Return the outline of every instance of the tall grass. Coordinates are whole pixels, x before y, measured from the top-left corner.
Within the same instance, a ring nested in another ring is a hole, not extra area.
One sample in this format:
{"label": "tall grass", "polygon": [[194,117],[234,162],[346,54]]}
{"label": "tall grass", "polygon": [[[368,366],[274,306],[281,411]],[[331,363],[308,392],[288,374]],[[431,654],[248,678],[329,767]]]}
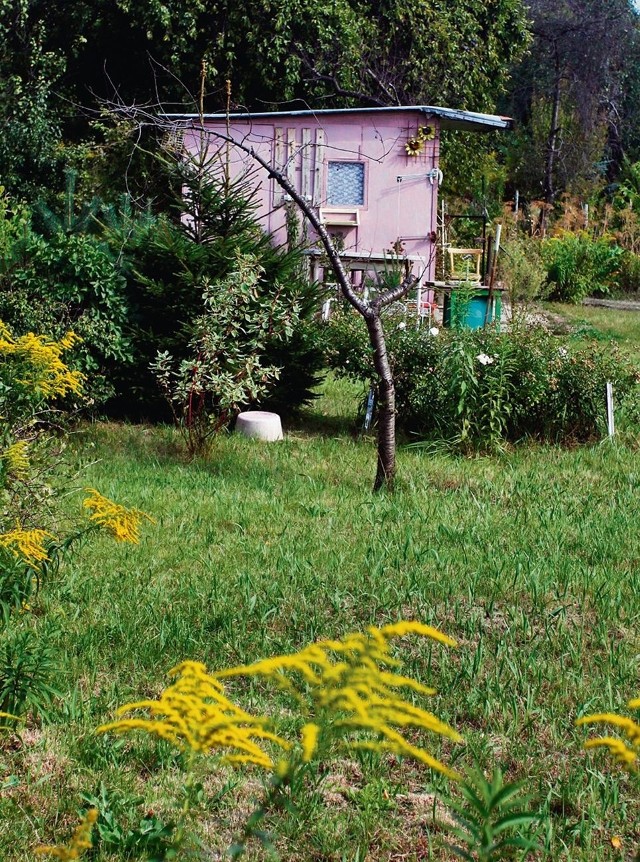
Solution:
{"label": "tall grass", "polygon": [[[281,443],[265,445],[231,435],[220,437],[208,462],[187,463],[172,430],[110,425],[92,426],[73,437],[69,456],[85,484],[155,517],[138,546],[117,545],[100,537],[82,550],[41,595],[31,612],[31,628],[58,649],[63,665],[56,686],[65,695],[56,702],[49,723],[30,725],[19,743],[0,743],[0,858],[12,862],[29,858],[29,847],[50,840],[74,819],[81,793],[95,791],[101,780],[132,818],[141,788],[152,786],[154,812],[167,812],[176,774],[174,755],[147,742],[95,737],[92,729],[112,716],[116,705],[161,691],[167,669],[186,657],[202,661],[214,669],[296,649],[311,641],[407,617],[439,626],[462,644],[451,654],[424,645],[407,656],[406,672],[439,687],[434,711],[464,734],[468,744],[461,752],[433,749],[461,765],[477,760],[488,773],[498,764],[510,780],[524,779],[550,817],[550,859],[579,862],[622,858],[609,839],[620,835],[624,849],[640,843],[640,806],[630,780],[581,750],[584,733],[572,725],[585,712],[616,710],[637,692],[640,673],[640,533],[636,527],[640,474],[635,447],[609,443],[573,450],[527,447],[496,457],[470,460],[409,450],[399,452],[399,488],[394,495],[371,495],[372,444],[344,433],[361,394],[341,383],[337,414],[329,392]],[[315,795],[297,820],[284,814],[274,824],[283,858],[305,860],[447,859],[435,842],[433,786],[443,780],[413,765],[366,757],[336,764],[323,796]],[[250,807],[251,783],[237,783],[226,774],[204,781],[210,799],[203,835],[213,857],[233,835],[233,822],[219,827],[222,798]],[[258,712],[266,695],[257,685],[244,690],[245,701]],[[125,859],[117,851],[100,859]]]}

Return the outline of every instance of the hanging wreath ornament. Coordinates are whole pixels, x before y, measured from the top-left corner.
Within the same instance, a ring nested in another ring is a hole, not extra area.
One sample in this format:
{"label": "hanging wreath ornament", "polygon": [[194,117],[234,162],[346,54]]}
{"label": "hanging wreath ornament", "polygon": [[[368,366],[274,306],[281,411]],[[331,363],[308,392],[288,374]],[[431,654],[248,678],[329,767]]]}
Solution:
{"label": "hanging wreath ornament", "polygon": [[417,156],[421,153],[426,142],[435,138],[435,127],[428,125],[419,127],[416,135],[408,138],[405,149],[408,156]]}

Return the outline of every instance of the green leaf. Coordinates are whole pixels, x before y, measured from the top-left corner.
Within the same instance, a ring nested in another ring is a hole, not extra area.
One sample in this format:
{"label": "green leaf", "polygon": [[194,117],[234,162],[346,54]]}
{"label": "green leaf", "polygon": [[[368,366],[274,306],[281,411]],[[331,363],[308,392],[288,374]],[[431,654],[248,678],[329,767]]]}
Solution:
{"label": "green leaf", "polygon": [[515,813],[509,814],[499,819],[493,826],[493,830],[496,835],[500,833],[506,829],[525,824],[529,824],[539,819],[538,814],[520,813]]}

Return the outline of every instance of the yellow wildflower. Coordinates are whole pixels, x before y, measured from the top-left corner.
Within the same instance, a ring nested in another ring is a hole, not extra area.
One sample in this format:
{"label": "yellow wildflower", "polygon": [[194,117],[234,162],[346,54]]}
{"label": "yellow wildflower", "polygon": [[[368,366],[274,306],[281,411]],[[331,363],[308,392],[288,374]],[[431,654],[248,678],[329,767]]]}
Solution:
{"label": "yellow wildflower", "polygon": [[7,473],[17,479],[24,479],[28,475],[29,461],[27,456],[27,452],[29,447],[27,441],[17,441],[8,447],[1,456],[5,466]]}
{"label": "yellow wildflower", "polygon": [[91,494],[83,502],[83,506],[91,511],[90,521],[107,529],[119,541],[135,543],[139,543],[139,530],[141,522],[145,519],[154,524],[153,519],[145,513],[135,508],[128,509],[103,496],[95,489],[88,488],[84,489]]}
{"label": "yellow wildflower", "polygon": [[99,812],[96,808],[92,808],[87,812],[82,821],[75,831],[70,843],[65,846],[40,846],[35,849],[35,853],[39,855],[47,855],[55,857],[64,862],[70,862],[78,859],[83,855],[85,850],[91,849],[92,845],[91,835],[93,827],[98,817]]}
{"label": "yellow wildflower", "polygon": [[[584,725],[600,723],[611,724],[627,737],[628,743],[623,740],[613,737],[603,737],[585,742],[585,748],[605,747],[619,764],[629,770],[635,770],[640,759],[640,725],[632,719],[615,713],[602,713],[585,716],[577,721],[576,725]],[[632,699],[628,704],[630,708],[640,708],[640,699]]]}
{"label": "yellow wildflower", "polygon": [[70,331],[58,342],[44,336],[31,333],[15,338],[6,325],[0,323],[0,360],[12,359],[20,363],[21,378],[16,380],[17,383],[34,391],[47,398],[81,393],[83,376],[80,372],[71,370],[61,359],[62,353],[81,339]]}
{"label": "yellow wildflower", "polygon": [[62,349],[66,350],[70,349],[79,343],[82,343],[83,339],[72,331],[68,331],[60,340],[59,344]]}
{"label": "yellow wildflower", "polygon": [[284,748],[290,747],[286,741],[265,729],[266,719],[254,717],[231,702],[226,696],[222,684],[208,674],[202,662],[186,661],[169,671],[170,677],[176,677],[175,682],[163,691],[158,700],[145,700],[125,705],[118,710],[118,716],[144,709],[150,713],[150,717],[123,718],[99,727],[96,733],[121,732],[138,729],[167,740],[180,749],[205,754],[220,750],[231,749],[231,753],[223,754],[222,761],[230,764],[251,763],[270,770],[274,768],[272,759],[255,740],[269,740]]}
{"label": "yellow wildflower", "polygon": [[51,533],[41,529],[23,530],[18,524],[16,529],[0,535],[0,546],[9,550],[16,558],[20,559],[29,565],[37,568],[39,563],[49,559],[44,544],[46,538],[54,538]]}
{"label": "yellow wildflower", "polygon": [[[408,634],[414,634],[436,640],[446,645],[456,647],[457,645],[456,641],[433,627],[424,624],[417,621],[400,621],[396,623],[387,625],[379,630],[383,637],[389,639],[393,637],[402,637]],[[374,631],[373,626],[369,631]]]}
{"label": "yellow wildflower", "polygon": [[606,747],[616,762],[626,768],[634,768],[638,755],[621,740],[614,737],[602,737],[587,741],[584,746],[586,750],[599,747]]}
{"label": "yellow wildflower", "polygon": [[[433,694],[434,690],[412,679],[387,670],[400,664],[390,653],[389,640],[407,634],[416,634],[449,645],[455,645],[454,641],[435,629],[417,622],[406,621],[380,628],[369,627],[365,633],[352,633],[339,640],[325,640],[308,646],[296,653],[262,660],[253,664],[222,671],[213,675],[218,679],[235,676],[261,676],[274,680],[303,703],[309,698],[312,714],[330,716],[330,726],[340,735],[357,734],[350,746],[388,752],[412,757],[452,778],[459,778],[456,773],[422,749],[410,744],[400,731],[409,728],[430,731],[462,743],[461,735],[432,714],[404,699],[399,690],[408,689],[421,694]],[[319,734],[323,728],[322,721],[313,721],[303,726],[301,742],[304,760],[311,759],[317,747]]]}
{"label": "yellow wildflower", "polygon": [[318,743],[320,728],[316,723],[306,723],[301,730],[301,736],[302,758],[303,762],[309,762],[313,759]]}

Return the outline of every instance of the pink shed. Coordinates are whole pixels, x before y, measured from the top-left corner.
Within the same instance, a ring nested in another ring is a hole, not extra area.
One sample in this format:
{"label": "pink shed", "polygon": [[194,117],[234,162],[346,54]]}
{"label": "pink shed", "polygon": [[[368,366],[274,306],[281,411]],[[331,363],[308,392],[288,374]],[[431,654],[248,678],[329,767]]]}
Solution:
{"label": "pink shed", "polygon": [[[258,218],[277,244],[286,242],[287,197],[265,169],[256,169],[251,155],[232,145],[227,148],[220,136],[229,135],[287,175],[297,191],[308,201],[331,234],[338,238],[347,269],[364,271],[376,269],[393,257],[406,259],[421,283],[434,281],[438,192],[442,176],[439,167],[441,129],[485,130],[510,128],[511,121],[504,117],[430,106],[350,109],[203,116],[181,115],[179,119],[185,124],[184,144],[190,151],[197,151],[205,141],[210,152],[220,151],[235,178],[253,170],[259,205]],[[321,258],[316,235],[310,225],[305,235],[312,262]]]}

